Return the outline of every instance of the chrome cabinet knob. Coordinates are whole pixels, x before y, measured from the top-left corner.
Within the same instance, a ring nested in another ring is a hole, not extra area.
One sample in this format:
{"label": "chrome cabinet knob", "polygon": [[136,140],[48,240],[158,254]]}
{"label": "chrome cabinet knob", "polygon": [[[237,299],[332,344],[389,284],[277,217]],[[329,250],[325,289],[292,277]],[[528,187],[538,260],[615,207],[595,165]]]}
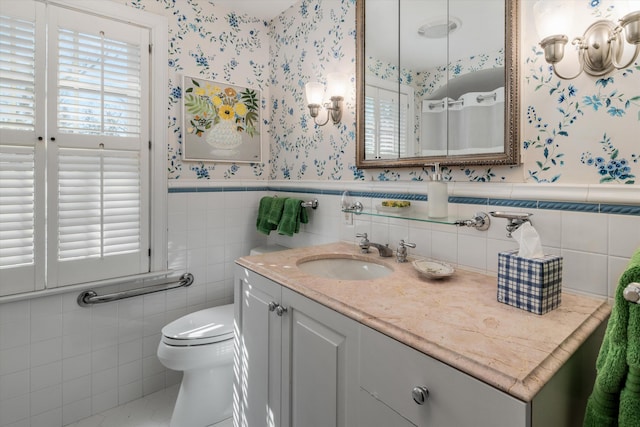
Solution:
{"label": "chrome cabinet knob", "polygon": [[289,310],[287,309],[289,308],[278,305],[276,309],[276,314],[279,316],[281,316]]}
{"label": "chrome cabinet knob", "polygon": [[423,386],[417,386],[413,388],[412,393],[413,400],[419,405],[423,405],[427,399],[429,395],[429,392],[427,388]]}
{"label": "chrome cabinet knob", "polygon": [[280,305],[273,301],[269,303],[268,308],[270,312],[272,312],[276,310],[279,306]]}

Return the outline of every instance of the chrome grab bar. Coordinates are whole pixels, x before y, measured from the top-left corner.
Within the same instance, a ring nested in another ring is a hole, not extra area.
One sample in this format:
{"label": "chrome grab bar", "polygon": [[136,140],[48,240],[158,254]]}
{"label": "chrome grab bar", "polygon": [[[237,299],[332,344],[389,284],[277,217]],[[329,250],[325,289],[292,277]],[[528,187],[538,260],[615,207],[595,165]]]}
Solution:
{"label": "chrome grab bar", "polygon": [[178,281],[173,281],[165,283],[118,292],[113,293],[100,296],[93,290],[88,290],[84,291],[78,296],[77,301],[78,305],[85,307],[95,304],[99,304],[118,300],[162,291],[166,291],[182,287],[190,286],[194,280],[194,276],[190,273],[184,273]]}
{"label": "chrome grab bar", "polygon": [[628,284],[624,290],[623,295],[626,300],[633,303],[640,304],[640,283],[634,282]]}

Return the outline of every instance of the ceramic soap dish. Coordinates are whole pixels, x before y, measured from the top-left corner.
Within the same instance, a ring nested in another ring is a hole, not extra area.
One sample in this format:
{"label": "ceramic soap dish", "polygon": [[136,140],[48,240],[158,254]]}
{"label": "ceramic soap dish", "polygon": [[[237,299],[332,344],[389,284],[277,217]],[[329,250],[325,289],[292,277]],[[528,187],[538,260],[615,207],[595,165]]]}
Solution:
{"label": "ceramic soap dish", "polygon": [[451,265],[439,261],[429,260],[415,260],[412,264],[419,273],[422,276],[429,279],[439,279],[449,277],[454,274],[455,270]]}

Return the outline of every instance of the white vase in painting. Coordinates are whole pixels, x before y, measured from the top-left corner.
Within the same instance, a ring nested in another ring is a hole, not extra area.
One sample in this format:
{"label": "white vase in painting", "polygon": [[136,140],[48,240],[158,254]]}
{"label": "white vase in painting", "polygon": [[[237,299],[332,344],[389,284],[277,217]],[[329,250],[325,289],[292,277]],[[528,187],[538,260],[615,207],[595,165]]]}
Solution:
{"label": "white vase in painting", "polygon": [[208,134],[206,139],[207,143],[213,147],[220,149],[234,149],[242,144],[242,137],[241,132],[238,131],[235,122],[232,120],[222,120],[213,126]]}

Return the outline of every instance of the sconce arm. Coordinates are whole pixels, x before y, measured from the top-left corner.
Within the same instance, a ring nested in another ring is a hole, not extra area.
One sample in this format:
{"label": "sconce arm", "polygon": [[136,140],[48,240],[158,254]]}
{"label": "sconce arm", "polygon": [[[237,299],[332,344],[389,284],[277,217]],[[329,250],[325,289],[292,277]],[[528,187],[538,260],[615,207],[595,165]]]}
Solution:
{"label": "sconce arm", "polygon": [[640,53],[640,44],[636,44],[635,46],[635,50],[634,54],[631,59],[628,63],[624,65],[620,65],[617,61],[615,57],[615,55],[613,55],[611,59],[613,64],[615,68],[619,69],[623,69],[627,68],[633,64],[636,60],[638,57]]}
{"label": "sconce arm", "polygon": [[334,124],[340,123],[342,115],[342,105],[343,97],[339,96],[331,96],[331,101],[323,105],[327,111],[327,115],[325,120],[321,123],[318,122],[317,119],[321,105],[317,104],[309,104],[308,107],[309,108],[311,117],[314,119],[314,123],[319,126],[323,126],[327,124],[330,118],[331,118]]}
{"label": "sconce arm", "polygon": [[584,70],[584,56],[586,53],[587,48],[583,37],[577,37],[572,41],[572,45],[578,45],[578,53],[579,71],[574,75],[569,77],[565,76],[557,71],[556,64],[552,64],[552,69],[555,75],[561,79],[566,80],[571,80],[576,78],[582,74]]}

